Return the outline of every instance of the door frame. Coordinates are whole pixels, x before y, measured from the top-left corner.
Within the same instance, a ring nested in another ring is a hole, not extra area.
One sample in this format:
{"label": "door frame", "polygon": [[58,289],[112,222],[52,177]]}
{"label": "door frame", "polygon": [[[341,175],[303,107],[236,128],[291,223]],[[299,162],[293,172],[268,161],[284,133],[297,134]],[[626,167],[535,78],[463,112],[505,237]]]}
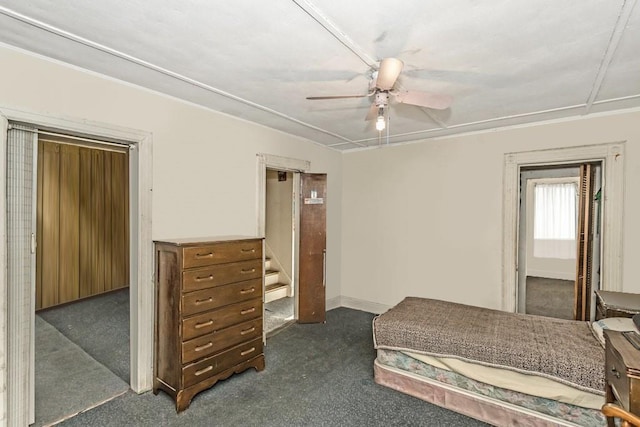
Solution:
{"label": "door frame", "polygon": [[520,171],[522,167],[537,166],[547,166],[560,164],[598,161],[602,163],[602,185],[605,195],[602,208],[602,241],[601,290],[622,291],[622,253],[623,235],[622,231],[624,187],[624,157],[625,141],[613,143],[523,152],[505,153],[504,158],[503,185],[503,251],[502,274],[502,309],[511,312],[517,312],[518,245],[520,185]]}
{"label": "door frame", "polygon": [[[300,179],[299,174],[308,172],[311,166],[309,161],[268,154],[262,153],[258,153],[256,157],[257,161],[256,186],[256,216],[257,220],[256,229],[256,235],[264,239],[266,235],[266,183],[267,169],[272,169],[291,172],[294,174],[293,183],[294,222],[293,239],[293,254],[294,264],[293,268],[294,292],[294,318],[297,319],[298,309],[299,280],[298,275],[299,245],[299,204],[297,200],[300,190]],[[263,341],[266,342],[266,334],[263,329]],[[264,283],[263,285],[263,302],[264,300]]]}
{"label": "door frame", "polygon": [[[153,369],[154,280],[153,273],[154,258],[151,221],[152,215],[152,146],[153,140],[152,133],[101,123],[47,116],[42,114],[0,106],[0,124],[1,140],[5,141],[8,121],[23,122],[42,128],[61,130],[72,133],[122,141],[130,143],[129,163],[130,249],[130,360],[131,371],[130,378],[130,387],[137,393],[151,390]],[[12,303],[7,300],[6,274],[7,246],[6,219],[6,144],[0,150],[0,269],[3,275],[0,286],[0,425],[8,421],[8,412],[12,411],[14,417],[20,420],[28,415],[28,402],[21,402],[17,408],[8,408],[8,392],[6,387],[9,374],[6,363],[8,352],[8,333],[24,333],[20,331],[9,331],[7,321],[7,306]],[[16,375],[29,375],[27,371]]]}

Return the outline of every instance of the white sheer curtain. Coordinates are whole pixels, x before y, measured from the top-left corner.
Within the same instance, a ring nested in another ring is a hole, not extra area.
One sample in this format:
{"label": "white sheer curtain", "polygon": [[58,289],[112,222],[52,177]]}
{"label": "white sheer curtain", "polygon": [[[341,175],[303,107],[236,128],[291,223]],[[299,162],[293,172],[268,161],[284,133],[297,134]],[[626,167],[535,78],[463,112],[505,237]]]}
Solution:
{"label": "white sheer curtain", "polygon": [[576,259],[576,232],[577,228],[576,221],[577,216],[576,205],[577,183],[540,183],[535,185],[534,238],[534,257],[542,258]]}

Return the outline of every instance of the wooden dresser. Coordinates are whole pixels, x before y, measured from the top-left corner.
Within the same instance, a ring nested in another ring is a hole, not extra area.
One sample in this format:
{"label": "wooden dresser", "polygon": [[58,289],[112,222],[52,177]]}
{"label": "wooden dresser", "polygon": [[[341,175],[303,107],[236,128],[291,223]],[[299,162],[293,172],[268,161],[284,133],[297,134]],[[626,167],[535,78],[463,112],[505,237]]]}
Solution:
{"label": "wooden dresser", "polygon": [[611,317],[626,317],[631,318],[636,314],[640,313],[640,294],[619,292],[610,291],[596,290],[596,320]]}
{"label": "wooden dresser", "polygon": [[[640,350],[636,349],[623,335],[621,332],[610,330],[604,330],[605,342],[605,358],[606,402],[611,403],[618,402],[622,408],[636,415],[640,415]],[[608,425],[614,426],[613,420],[609,418]]]}
{"label": "wooden dresser", "polygon": [[259,371],[265,368],[262,337],[263,327],[263,311],[262,294],[264,270],[263,255],[263,239],[233,236],[205,239],[188,239],[155,241],[156,267],[156,310],[154,381],[153,390],[156,395],[160,389],[172,396],[176,403],[177,412],[186,409],[196,394],[212,386],[218,381],[252,367]]}

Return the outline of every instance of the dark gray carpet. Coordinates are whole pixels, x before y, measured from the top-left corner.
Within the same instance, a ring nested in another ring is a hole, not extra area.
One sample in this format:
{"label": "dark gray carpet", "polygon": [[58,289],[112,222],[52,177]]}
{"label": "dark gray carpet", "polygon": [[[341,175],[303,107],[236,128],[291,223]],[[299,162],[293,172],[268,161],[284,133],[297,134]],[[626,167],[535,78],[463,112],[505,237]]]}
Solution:
{"label": "dark gray carpet", "polygon": [[574,281],[527,276],[526,281],[526,313],[569,320],[573,319],[574,289]]}
{"label": "dark gray carpet", "polygon": [[35,422],[34,426],[50,425],[75,415],[79,412],[95,406],[124,393],[129,389],[129,385],[90,356],[56,329],[38,316],[35,316]]}
{"label": "dark gray carpet", "polygon": [[[277,426],[388,426],[392,425],[415,426],[480,426],[485,424],[412,397],[375,384],[373,378],[373,361],[375,357],[371,329],[372,314],[344,308],[328,311],[326,324],[306,325],[294,324],[268,340],[265,350],[266,369],[259,373],[252,369],[221,382],[194,398],[189,409],[176,415],[174,402],[163,392],[156,396],[149,392],[141,395],[129,392],[98,407],[65,421],[62,426]],[[118,343],[109,346],[115,351]],[[77,328],[68,322],[71,329]]]}
{"label": "dark gray carpet", "polygon": [[115,291],[69,304],[37,312],[40,316],[95,359],[113,372],[129,385],[130,380],[129,315],[129,288]]}

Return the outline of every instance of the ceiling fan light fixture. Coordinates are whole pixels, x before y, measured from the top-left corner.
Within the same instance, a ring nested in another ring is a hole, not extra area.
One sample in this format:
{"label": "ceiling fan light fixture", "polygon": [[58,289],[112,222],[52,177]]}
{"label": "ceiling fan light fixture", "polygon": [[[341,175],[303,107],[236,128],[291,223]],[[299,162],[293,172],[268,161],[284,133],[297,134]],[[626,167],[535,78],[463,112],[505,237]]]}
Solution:
{"label": "ceiling fan light fixture", "polygon": [[384,130],[386,125],[384,116],[383,115],[379,115],[377,118],[376,122],[376,126],[375,124],[377,130],[380,131]]}

